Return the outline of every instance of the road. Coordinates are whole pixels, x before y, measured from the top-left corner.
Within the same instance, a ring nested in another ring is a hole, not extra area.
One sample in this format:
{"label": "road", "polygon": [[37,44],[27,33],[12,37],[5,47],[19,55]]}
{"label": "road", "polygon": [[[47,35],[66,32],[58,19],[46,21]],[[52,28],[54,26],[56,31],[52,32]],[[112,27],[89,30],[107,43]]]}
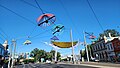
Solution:
{"label": "road", "polygon": [[64,64],[24,64],[22,65],[17,66],[14,68],[99,68],[97,67],[92,67],[88,66],[76,65]]}

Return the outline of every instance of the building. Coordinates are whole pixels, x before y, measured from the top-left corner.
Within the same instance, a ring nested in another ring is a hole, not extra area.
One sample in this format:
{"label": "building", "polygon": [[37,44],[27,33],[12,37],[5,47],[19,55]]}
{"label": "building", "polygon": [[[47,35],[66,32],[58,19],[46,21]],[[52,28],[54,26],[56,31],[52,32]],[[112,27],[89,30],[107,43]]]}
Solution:
{"label": "building", "polygon": [[4,56],[4,52],[5,52],[4,46],[1,44],[0,45],[0,55],[3,56]]}
{"label": "building", "polygon": [[112,42],[113,40],[112,41],[108,41],[106,44],[107,49],[108,61],[113,61],[114,58],[113,57],[115,56],[114,47]]}
{"label": "building", "polygon": [[95,58],[101,61],[110,61],[110,56],[115,54],[114,53],[113,47],[111,41],[116,38],[119,38],[117,37],[111,37],[111,35],[109,32],[109,37],[103,36],[105,37],[93,43],[92,44],[93,55],[94,57]]}
{"label": "building", "polygon": [[9,58],[8,49],[8,45],[9,47],[8,42],[6,39],[5,41],[2,45],[4,46],[4,51],[5,49],[4,54],[5,59],[8,59]]}
{"label": "building", "polygon": [[4,54],[5,50],[3,45],[1,43],[0,45],[0,67],[3,63],[4,58]]}
{"label": "building", "polygon": [[107,53],[107,47],[105,45],[105,41],[106,40],[102,39],[98,41],[93,44],[92,45],[93,54],[94,58],[95,58],[101,61],[108,61],[106,59],[108,58]]}
{"label": "building", "polygon": [[115,38],[115,39],[111,41],[114,48],[115,55],[114,58],[115,60],[120,62],[120,39],[119,38]]}

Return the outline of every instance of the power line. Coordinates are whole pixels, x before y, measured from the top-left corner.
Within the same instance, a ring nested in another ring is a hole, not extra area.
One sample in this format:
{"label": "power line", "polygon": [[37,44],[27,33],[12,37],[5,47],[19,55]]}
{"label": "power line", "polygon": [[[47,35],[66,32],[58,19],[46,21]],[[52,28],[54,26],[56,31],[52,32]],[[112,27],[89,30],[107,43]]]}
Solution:
{"label": "power line", "polygon": [[2,5],[0,5],[0,7],[1,7],[11,12],[25,20],[26,20],[35,25],[36,25],[34,22],[23,16],[17,13],[6,7]]}
{"label": "power line", "polygon": [[36,3],[40,10],[41,10],[42,14],[44,14],[43,10],[42,9],[36,0],[35,1]]}
{"label": "power line", "polygon": [[[73,21],[67,10],[61,0],[58,1],[61,3],[61,4],[66,13],[68,18],[70,18],[72,24],[76,27],[75,23],[74,25],[73,22]],[[77,28],[75,28],[75,30],[78,34],[79,35],[81,36],[77,30]]]}
{"label": "power line", "polygon": [[32,4],[24,0],[20,0],[23,2],[29,5],[38,9],[39,9],[39,8]]}
{"label": "power line", "polygon": [[[5,38],[6,39],[3,34],[0,34],[2,37],[0,37],[4,41],[4,39],[3,38]],[[2,38],[3,37],[3,38]]]}
{"label": "power line", "polygon": [[49,31],[51,31],[49,30],[51,29],[47,30],[34,36],[30,37],[31,38],[37,37],[38,36]]}
{"label": "power line", "polygon": [[[2,31],[2,33],[4,33],[4,35],[1,34],[5,39],[8,39],[9,38],[7,34],[0,28],[0,31]],[[6,35],[6,37],[4,35]],[[7,37],[7,38],[6,37]]]}
{"label": "power line", "polygon": [[[1,7],[11,12],[25,20],[26,20],[35,25],[37,25],[32,21],[21,15],[13,11],[2,5],[0,5]],[[36,26],[35,27],[32,31],[32,33],[31,31],[29,36],[32,34],[36,27]],[[5,33],[4,34],[7,36]]]}
{"label": "power line", "polygon": [[96,19],[100,27],[101,27],[102,31],[104,31],[104,30],[96,14],[94,10],[93,9],[93,8],[90,3],[89,0],[87,0],[87,2],[90,8],[94,15],[94,16]]}
{"label": "power line", "polygon": [[4,41],[6,41],[4,39],[0,37],[1,40]]}
{"label": "power line", "polygon": [[[26,4],[35,8],[39,9],[40,8],[26,1],[22,0],[20,1]],[[47,13],[52,13],[47,11],[46,11],[42,9],[43,11]]]}
{"label": "power line", "polygon": [[35,26],[28,36],[31,36],[32,34],[35,30],[37,26]]}

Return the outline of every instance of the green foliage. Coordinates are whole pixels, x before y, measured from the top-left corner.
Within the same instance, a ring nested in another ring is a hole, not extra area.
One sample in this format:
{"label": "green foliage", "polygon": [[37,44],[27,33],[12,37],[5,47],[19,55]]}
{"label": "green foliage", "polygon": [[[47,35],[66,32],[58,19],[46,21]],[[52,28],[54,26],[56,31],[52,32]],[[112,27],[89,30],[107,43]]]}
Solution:
{"label": "green foliage", "polygon": [[26,64],[30,63],[29,62],[28,58],[27,60],[26,58],[23,62]]}
{"label": "green foliage", "polygon": [[39,50],[40,49],[36,48],[32,51],[31,52],[31,57],[36,57],[36,56],[39,52]]}
{"label": "green foliage", "polygon": [[[51,60],[51,62],[53,57],[54,59],[55,51],[53,50],[49,51],[51,52],[47,52],[44,50],[40,50],[36,48],[32,51],[31,50],[30,56],[34,58],[36,62],[37,61],[41,61],[41,58],[44,58],[46,60]],[[57,52],[57,58],[58,60],[61,56],[59,52]]]}
{"label": "green foliage", "polygon": [[21,55],[20,54],[19,59],[23,59],[25,58]]}
{"label": "green foliage", "polygon": [[[55,55],[55,50],[51,50],[50,52],[52,55],[54,59],[55,57],[54,58]],[[61,55],[60,52],[57,52],[57,60],[60,59]]]}
{"label": "green foliage", "polygon": [[4,60],[4,62],[6,65],[9,61],[10,60]]}
{"label": "green foliage", "polygon": [[45,59],[46,57],[46,60],[52,60],[52,54],[49,52],[47,52],[46,55]]}
{"label": "green foliage", "polygon": [[81,52],[81,56],[84,57],[85,55],[85,50],[81,51],[83,50],[79,51]]}
{"label": "green foliage", "polygon": [[23,63],[24,62],[26,64],[30,63],[34,63],[36,61],[33,59],[24,59]]}
{"label": "green foliage", "polygon": [[120,36],[120,33],[114,29],[108,29],[106,30],[102,33],[99,34],[99,38],[102,37],[103,39],[104,35],[107,37],[109,37],[109,34],[110,32],[112,37],[119,36]]}

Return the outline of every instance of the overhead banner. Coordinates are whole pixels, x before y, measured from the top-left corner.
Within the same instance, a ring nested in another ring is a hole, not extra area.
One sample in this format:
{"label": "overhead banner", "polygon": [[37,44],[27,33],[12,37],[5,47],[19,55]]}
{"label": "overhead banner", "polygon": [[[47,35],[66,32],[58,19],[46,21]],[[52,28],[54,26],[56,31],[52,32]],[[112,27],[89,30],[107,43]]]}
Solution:
{"label": "overhead banner", "polygon": [[[52,44],[60,48],[68,48],[72,47],[72,42],[61,42],[51,41]],[[78,41],[74,41],[73,44],[74,47],[76,45]]]}

